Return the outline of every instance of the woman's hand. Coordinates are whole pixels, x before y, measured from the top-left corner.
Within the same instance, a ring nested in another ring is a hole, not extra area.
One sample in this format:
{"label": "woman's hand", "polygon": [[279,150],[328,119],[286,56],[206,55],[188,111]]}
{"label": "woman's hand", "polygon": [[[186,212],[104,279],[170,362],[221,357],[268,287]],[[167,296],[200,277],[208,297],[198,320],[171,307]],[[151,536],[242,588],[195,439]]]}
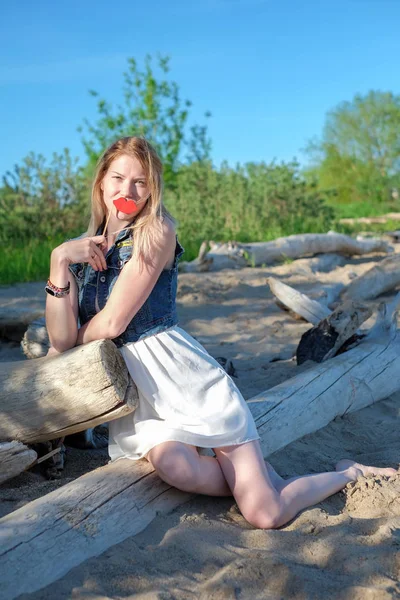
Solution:
{"label": "woman's hand", "polygon": [[52,254],[54,259],[58,262],[63,262],[67,264],[82,263],[89,263],[95,271],[102,271],[107,269],[106,261],[102,250],[106,245],[106,238],[102,235],[97,236],[88,237],[66,242],[54,249]]}

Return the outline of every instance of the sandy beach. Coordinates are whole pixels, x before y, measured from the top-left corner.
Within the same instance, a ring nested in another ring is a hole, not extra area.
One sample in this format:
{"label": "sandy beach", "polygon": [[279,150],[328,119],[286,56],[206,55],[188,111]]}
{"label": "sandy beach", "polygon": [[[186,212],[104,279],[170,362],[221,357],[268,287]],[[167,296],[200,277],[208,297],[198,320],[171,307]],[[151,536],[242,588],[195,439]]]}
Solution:
{"label": "sandy beach", "polygon": [[[242,518],[233,500],[198,496],[170,514],[157,517],[145,530],[78,566],[52,585],[20,598],[58,600],[70,598],[163,600],[294,599],[326,598],[355,600],[400,598],[400,473],[389,480],[375,477],[363,478],[315,507],[306,510],[286,526],[276,531],[255,530]],[[340,283],[345,284],[374,265],[380,259],[376,255],[355,258],[330,273],[313,273],[306,259],[272,267],[223,271],[218,273],[180,274],[178,304],[181,326],[202,343],[213,356],[231,359],[234,369],[233,378],[247,400],[306,369],[310,365],[297,366],[293,356],[301,336],[311,326],[278,308],[265,280],[271,275],[309,295]],[[348,457],[364,463],[398,468],[400,457],[400,397],[400,393],[360,411],[337,419],[323,429],[302,438],[269,457],[273,466],[284,477],[332,469],[337,460]],[[46,481],[35,468],[0,486],[0,517],[14,510],[108,461],[106,450],[79,450],[68,447],[62,480]],[[23,302],[23,295],[39,306],[44,302],[41,283],[0,289],[0,304]],[[17,343],[1,344],[0,357],[2,361],[24,359]],[[366,304],[376,308],[381,300],[388,301],[396,295],[394,291]]]}

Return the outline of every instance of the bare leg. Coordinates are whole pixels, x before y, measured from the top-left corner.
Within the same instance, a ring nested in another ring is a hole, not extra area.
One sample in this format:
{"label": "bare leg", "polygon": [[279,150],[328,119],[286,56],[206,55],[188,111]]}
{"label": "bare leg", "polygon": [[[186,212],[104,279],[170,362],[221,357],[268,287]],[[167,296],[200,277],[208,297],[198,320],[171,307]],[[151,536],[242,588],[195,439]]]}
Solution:
{"label": "bare leg", "polygon": [[[270,471],[264,462],[258,441],[241,445],[215,449],[216,455],[228,483],[244,517],[255,526],[261,528],[275,528],[284,525],[303,509],[317,503],[344,488],[347,483],[355,480],[364,472],[351,461],[339,471],[296,477],[281,484],[278,480],[278,489],[274,486]],[[395,469],[377,469],[370,467],[362,467],[366,469],[373,469],[374,473],[388,475],[390,471],[394,473]]]}
{"label": "bare leg", "polygon": [[155,447],[149,451],[147,458],[154,468],[161,479],[183,491],[193,492],[215,496],[231,496],[232,493],[227,483],[220,466],[216,458],[208,456],[200,456],[195,447],[178,442],[165,442]]}

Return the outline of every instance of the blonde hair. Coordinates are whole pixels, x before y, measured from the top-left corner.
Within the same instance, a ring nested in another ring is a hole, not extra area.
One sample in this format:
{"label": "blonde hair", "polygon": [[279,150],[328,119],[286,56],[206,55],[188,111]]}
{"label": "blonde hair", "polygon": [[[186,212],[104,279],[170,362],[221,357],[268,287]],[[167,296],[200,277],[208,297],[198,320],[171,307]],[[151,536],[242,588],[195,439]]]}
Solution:
{"label": "blonde hair", "polygon": [[107,209],[104,202],[101,184],[112,162],[123,154],[139,160],[145,174],[150,194],[145,206],[129,227],[134,237],[134,243],[133,256],[147,261],[151,259],[151,250],[158,242],[162,234],[162,224],[165,217],[170,219],[174,224],[174,220],[162,203],[163,185],[162,173],[163,169],[161,161],[156,151],[148,141],[141,137],[125,137],[116,141],[107,148],[99,159],[96,170],[92,188],[92,210],[87,235],[91,237],[95,235],[107,216]]}

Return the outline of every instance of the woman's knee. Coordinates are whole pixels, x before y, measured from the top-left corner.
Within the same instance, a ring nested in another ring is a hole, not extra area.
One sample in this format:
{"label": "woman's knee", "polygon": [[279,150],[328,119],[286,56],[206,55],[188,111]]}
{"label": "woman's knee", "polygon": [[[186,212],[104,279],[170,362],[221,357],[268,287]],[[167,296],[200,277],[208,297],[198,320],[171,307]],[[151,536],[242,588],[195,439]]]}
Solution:
{"label": "woman's knee", "polygon": [[171,444],[167,443],[153,449],[149,452],[148,457],[160,478],[177,488],[186,491],[195,491],[198,481],[198,470],[196,457],[193,452],[182,444]]}
{"label": "woman's knee", "polygon": [[260,529],[275,529],[281,527],[286,522],[285,517],[285,508],[279,496],[272,501],[267,502],[263,501],[259,502],[245,502],[240,505],[239,503],[239,508],[244,518],[254,527]]}
{"label": "woman's knee", "polygon": [[272,512],[264,510],[260,511],[249,512],[247,515],[243,514],[246,520],[254,527],[258,529],[266,529],[264,530],[276,529],[280,527],[285,523],[280,512]]}

